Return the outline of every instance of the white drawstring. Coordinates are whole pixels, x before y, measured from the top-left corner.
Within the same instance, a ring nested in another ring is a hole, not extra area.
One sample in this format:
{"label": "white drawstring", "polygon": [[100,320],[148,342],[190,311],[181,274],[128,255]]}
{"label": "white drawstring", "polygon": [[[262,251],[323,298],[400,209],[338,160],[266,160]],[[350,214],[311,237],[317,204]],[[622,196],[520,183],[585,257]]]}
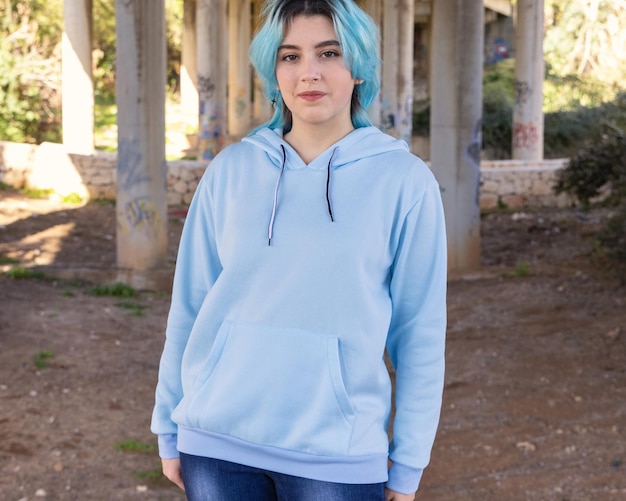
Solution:
{"label": "white drawstring", "polygon": [[277,181],[275,189],[273,203],[273,207],[269,224],[268,231],[268,246],[271,246],[271,242],[273,234],[273,228],[276,214],[278,198],[279,189],[280,185],[286,162],[286,151],[284,145],[280,144],[283,152],[283,160]]}
{"label": "white drawstring", "polygon": [[[276,216],[279,190],[285,167],[286,161],[286,151],[284,145],[281,144],[281,148],[283,152],[283,160],[276,184],[274,193],[273,206],[268,229],[268,246],[271,246],[271,243],[273,235],[273,229]],[[332,153],[327,166],[326,195],[327,207],[331,222],[334,222],[334,217],[331,200],[330,190],[332,163],[337,148],[335,148]]]}

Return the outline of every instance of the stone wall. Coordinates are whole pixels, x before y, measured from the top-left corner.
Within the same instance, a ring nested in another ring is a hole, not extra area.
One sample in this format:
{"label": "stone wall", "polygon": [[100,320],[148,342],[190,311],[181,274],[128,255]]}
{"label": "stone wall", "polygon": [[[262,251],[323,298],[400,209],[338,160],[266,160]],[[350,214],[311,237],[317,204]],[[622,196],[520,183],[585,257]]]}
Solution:
{"label": "stone wall", "polygon": [[[108,152],[97,152],[92,155],[82,155],[65,152],[62,145],[50,143],[43,143],[39,146],[4,142],[0,142],[0,182],[16,188],[50,189],[62,196],[75,193],[84,198],[99,199],[114,199],[116,195],[116,168],[117,154]],[[206,162],[184,161],[168,161],[168,205],[188,205],[198,183],[206,167]]]}
{"label": "stone wall", "polygon": [[[97,152],[93,155],[67,154],[60,144],[44,143],[39,146],[4,142],[0,142],[0,182],[17,188],[52,189],[61,195],[76,193],[84,197],[114,199],[116,192],[116,157],[115,153]],[[574,199],[565,195],[556,196],[552,190],[558,171],[566,165],[567,159],[535,161],[481,161],[480,209],[538,207],[562,207],[572,205]],[[188,205],[206,166],[205,162],[185,161],[168,161],[168,205]]]}
{"label": "stone wall", "polygon": [[567,164],[567,159],[533,161],[515,160],[481,161],[480,205],[481,209],[533,207],[566,207],[576,204],[571,196],[564,194],[556,195],[553,190],[558,174]]}

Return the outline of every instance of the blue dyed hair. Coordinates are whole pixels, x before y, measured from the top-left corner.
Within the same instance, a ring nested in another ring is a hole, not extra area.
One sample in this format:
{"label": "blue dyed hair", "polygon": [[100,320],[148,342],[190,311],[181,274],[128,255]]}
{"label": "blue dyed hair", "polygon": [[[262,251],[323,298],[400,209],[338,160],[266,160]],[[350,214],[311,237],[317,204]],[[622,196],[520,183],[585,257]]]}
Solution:
{"label": "blue dyed hair", "polygon": [[260,127],[281,128],[287,133],[291,128],[292,122],[291,112],[284,103],[281,94],[277,89],[276,67],[278,48],[282,42],[291,21],[297,16],[324,16],[332,22],[340,44],[346,66],[351,72],[352,77],[364,80],[361,84],[355,85],[351,105],[351,118],[353,126],[357,128],[372,125],[365,111],[378,93],[380,86],[378,70],[380,62],[378,44],[378,30],[372,19],[351,0],[267,0],[261,14],[262,22],[250,45],[249,54],[253,66],[262,83],[266,94],[274,105],[274,114],[271,120]]}

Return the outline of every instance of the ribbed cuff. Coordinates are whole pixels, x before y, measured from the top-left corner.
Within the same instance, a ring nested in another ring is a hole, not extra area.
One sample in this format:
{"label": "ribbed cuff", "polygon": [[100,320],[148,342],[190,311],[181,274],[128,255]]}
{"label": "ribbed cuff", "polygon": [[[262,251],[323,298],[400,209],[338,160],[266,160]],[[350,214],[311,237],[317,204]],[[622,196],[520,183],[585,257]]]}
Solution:
{"label": "ribbed cuff", "polygon": [[412,468],[400,464],[394,463],[389,470],[389,477],[386,486],[389,489],[402,494],[414,494],[417,490],[424,470]]}
{"label": "ribbed cuff", "polygon": [[177,448],[177,434],[165,434],[158,436],[158,440],[159,456],[163,459],[173,459],[179,457],[179,452]]}

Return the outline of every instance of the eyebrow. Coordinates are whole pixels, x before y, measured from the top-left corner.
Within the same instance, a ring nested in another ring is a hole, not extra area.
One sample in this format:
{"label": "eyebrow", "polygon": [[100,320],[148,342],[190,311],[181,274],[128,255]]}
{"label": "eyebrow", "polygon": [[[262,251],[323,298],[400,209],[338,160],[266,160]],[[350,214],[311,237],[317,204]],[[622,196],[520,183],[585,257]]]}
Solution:
{"label": "eyebrow", "polygon": [[[339,47],[340,45],[337,40],[328,40],[326,41],[322,41],[315,45],[315,50],[323,47],[331,46],[335,46]],[[285,50],[299,50],[300,46],[287,44],[283,44],[278,47],[278,51]]]}

